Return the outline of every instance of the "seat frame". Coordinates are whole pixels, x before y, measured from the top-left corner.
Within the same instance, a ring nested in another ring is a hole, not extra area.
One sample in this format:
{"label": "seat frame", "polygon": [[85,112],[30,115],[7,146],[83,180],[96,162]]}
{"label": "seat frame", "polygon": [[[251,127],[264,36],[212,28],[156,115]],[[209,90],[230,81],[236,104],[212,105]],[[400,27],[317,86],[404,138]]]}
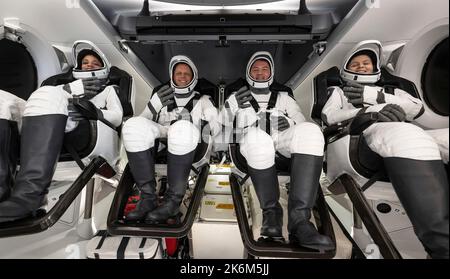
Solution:
{"label": "seat frame", "polygon": [[[233,199],[235,206],[236,214],[242,239],[247,252],[251,255],[257,257],[307,258],[332,258],[336,255],[336,250],[328,251],[316,251],[290,244],[270,241],[255,241],[253,234],[249,224],[242,194],[243,188],[245,183],[249,177],[247,161],[240,152],[240,147],[237,141],[236,129],[233,129],[233,141],[229,145],[229,154],[234,166],[230,178]],[[318,213],[319,218],[316,223],[319,224],[318,231],[330,237],[335,244],[336,242],[330,215],[322,192],[320,188],[319,191],[315,209]],[[276,151],[275,162],[277,170],[277,175],[289,176],[290,170],[290,159],[283,156]],[[225,90],[225,100],[234,92],[243,86],[249,86],[244,79],[240,79],[230,85]],[[291,88],[275,82],[271,86],[271,91],[284,91],[293,96]]]}

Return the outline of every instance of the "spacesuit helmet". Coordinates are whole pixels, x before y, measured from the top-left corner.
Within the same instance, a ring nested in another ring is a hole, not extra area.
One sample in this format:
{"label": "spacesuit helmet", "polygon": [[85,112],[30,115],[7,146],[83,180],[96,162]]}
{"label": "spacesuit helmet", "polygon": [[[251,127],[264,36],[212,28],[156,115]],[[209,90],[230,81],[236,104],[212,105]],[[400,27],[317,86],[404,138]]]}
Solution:
{"label": "spacesuit helmet", "polygon": [[[341,77],[346,81],[354,81],[359,83],[368,84],[376,83],[380,79],[381,75],[382,46],[380,42],[376,40],[366,40],[368,41],[363,41],[356,45],[348,54],[345,58],[342,66],[340,72]],[[352,67],[351,63],[355,57],[361,56],[363,55],[368,56],[372,62],[373,70],[372,72],[367,72],[363,70],[359,71],[352,71],[350,68]]]}
{"label": "spacesuit helmet", "polygon": [[[262,89],[269,88],[272,83],[273,83],[274,77],[274,63],[272,55],[268,52],[264,51],[261,51],[254,53],[250,59],[247,65],[246,72],[246,79],[249,85],[254,88],[258,89]],[[259,60],[264,60],[268,62],[270,69],[270,76],[267,80],[263,81],[259,81],[254,79],[251,74],[251,70],[254,63]]]}
{"label": "spacesuit helmet", "polygon": [[[75,66],[73,69],[73,77],[76,79],[82,79],[94,77],[101,79],[105,79],[109,76],[110,64],[106,57],[100,50],[96,45],[89,41],[80,40],[74,42],[72,49],[72,53],[75,64]],[[90,70],[82,70],[82,61],[87,55],[91,55],[95,57],[99,60],[101,64],[101,68]]]}
{"label": "spacesuit helmet", "polygon": [[[197,84],[198,80],[198,72],[197,68],[193,62],[190,58],[184,55],[177,55],[172,58],[169,64],[169,68],[170,82],[171,86],[174,90],[174,93],[179,94],[186,94],[192,92]],[[174,78],[175,70],[177,65],[179,65],[180,64],[184,64],[188,66],[191,70],[192,72],[192,79],[187,85],[183,86],[179,86],[175,83]]]}

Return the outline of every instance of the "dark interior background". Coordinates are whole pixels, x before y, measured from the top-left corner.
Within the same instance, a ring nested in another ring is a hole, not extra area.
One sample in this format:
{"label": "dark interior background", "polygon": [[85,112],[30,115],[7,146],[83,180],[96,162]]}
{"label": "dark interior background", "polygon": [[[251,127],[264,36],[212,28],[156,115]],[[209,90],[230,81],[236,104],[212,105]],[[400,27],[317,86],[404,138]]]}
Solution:
{"label": "dark interior background", "polygon": [[436,46],[429,56],[423,70],[422,77],[422,86],[424,98],[428,106],[436,113],[445,116],[449,116],[449,42],[449,38],[447,38]]}
{"label": "dark interior background", "polygon": [[245,77],[245,71],[248,60],[254,52],[262,50],[268,51],[273,55],[275,62],[275,79],[282,84],[289,80],[307,60],[309,54],[313,51],[312,42],[301,44],[247,44],[236,41],[230,41],[228,47],[218,47],[217,42],[209,41],[199,43],[191,43],[175,44],[177,43],[155,44],[131,43],[129,44],[132,49],[140,58],[150,71],[162,82],[169,80],[168,65],[172,56],[182,54],[190,57],[196,65],[199,71],[199,76],[207,79],[215,84],[227,84],[241,77]]}
{"label": "dark interior background", "polygon": [[30,95],[37,87],[37,73],[35,64],[31,56],[23,44],[4,39],[0,39],[0,89],[11,93],[25,100],[27,100]]}

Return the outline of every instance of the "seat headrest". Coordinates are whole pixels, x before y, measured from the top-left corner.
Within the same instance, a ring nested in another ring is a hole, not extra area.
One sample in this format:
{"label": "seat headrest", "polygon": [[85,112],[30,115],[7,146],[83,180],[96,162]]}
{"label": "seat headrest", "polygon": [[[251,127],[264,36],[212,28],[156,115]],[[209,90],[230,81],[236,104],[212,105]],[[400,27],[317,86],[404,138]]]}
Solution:
{"label": "seat headrest", "polygon": [[321,73],[314,78],[314,102],[312,111],[311,116],[314,121],[320,124],[322,120],[321,119],[321,114],[322,110],[328,99],[328,87],[333,86],[341,86],[343,83],[339,73],[339,69],[335,66]]}
{"label": "seat headrest", "polygon": [[414,97],[416,98],[420,98],[420,95],[415,84],[411,81],[401,77],[391,74],[386,68],[382,68],[381,71],[381,76],[380,80],[376,83],[377,86],[384,87],[387,92],[392,93],[393,93],[393,89],[400,89],[408,93]]}
{"label": "seat headrest", "polygon": [[72,75],[72,70],[68,70],[70,71],[52,76],[48,78],[41,83],[41,87],[44,86],[56,86],[69,83],[75,80]]}
{"label": "seat headrest", "polygon": [[133,78],[127,72],[118,68],[119,67],[112,66],[109,73],[107,85],[117,85],[119,88],[119,98],[121,102],[124,113],[123,112],[124,117],[133,116],[133,110],[131,102],[132,88],[132,84]]}
{"label": "seat headrest", "polygon": [[219,90],[218,86],[217,86],[208,80],[204,78],[200,78],[198,81],[196,86],[194,90],[199,91],[202,95],[206,95],[210,96],[213,102],[214,106],[218,107],[219,103]]}

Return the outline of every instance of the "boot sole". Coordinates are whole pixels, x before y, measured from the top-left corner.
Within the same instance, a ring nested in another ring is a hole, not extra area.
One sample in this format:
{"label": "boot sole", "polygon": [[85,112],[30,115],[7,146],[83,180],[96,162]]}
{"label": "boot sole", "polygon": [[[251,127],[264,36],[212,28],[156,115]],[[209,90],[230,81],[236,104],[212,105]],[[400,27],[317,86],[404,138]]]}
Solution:
{"label": "boot sole", "polygon": [[261,235],[258,239],[257,241],[260,242],[275,242],[284,243],[286,242],[284,237],[280,236],[282,237],[275,237],[265,236]]}
{"label": "boot sole", "polygon": [[180,214],[177,214],[177,215],[169,217],[169,218],[162,220],[158,220],[146,219],[144,222],[147,224],[152,225],[165,224],[170,225],[177,224],[181,223],[181,218]]}
{"label": "boot sole", "polygon": [[144,218],[146,217],[144,217],[140,219],[129,219],[125,218],[123,219],[124,223],[140,223],[144,222]]}
{"label": "boot sole", "polygon": [[142,217],[130,218],[127,216],[125,216],[123,220],[125,221],[123,222],[144,222],[145,219],[148,212],[151,212],[149,211],[144,214],[143,215]]}
{"label": "boot sole", "polygon": [[0,223],[5,223],[9,222],[22,221],[30,218],[34,219],[39,218],[45,215],[46,213],[46,211],[42,209],[39,209],[35,211],[28,214],[19,216],[11,217],[0,217]]}
{"label": "boot sole", "polygon": [[335,245],[331,245],[315,244],[304,244],[300,243],[296,237],[294,237],[290,236],[289,239],[290,244],[295,245],[297,245],[306,248],[319,251],[321,252],[326,251],[332,251],[336,249]]}

